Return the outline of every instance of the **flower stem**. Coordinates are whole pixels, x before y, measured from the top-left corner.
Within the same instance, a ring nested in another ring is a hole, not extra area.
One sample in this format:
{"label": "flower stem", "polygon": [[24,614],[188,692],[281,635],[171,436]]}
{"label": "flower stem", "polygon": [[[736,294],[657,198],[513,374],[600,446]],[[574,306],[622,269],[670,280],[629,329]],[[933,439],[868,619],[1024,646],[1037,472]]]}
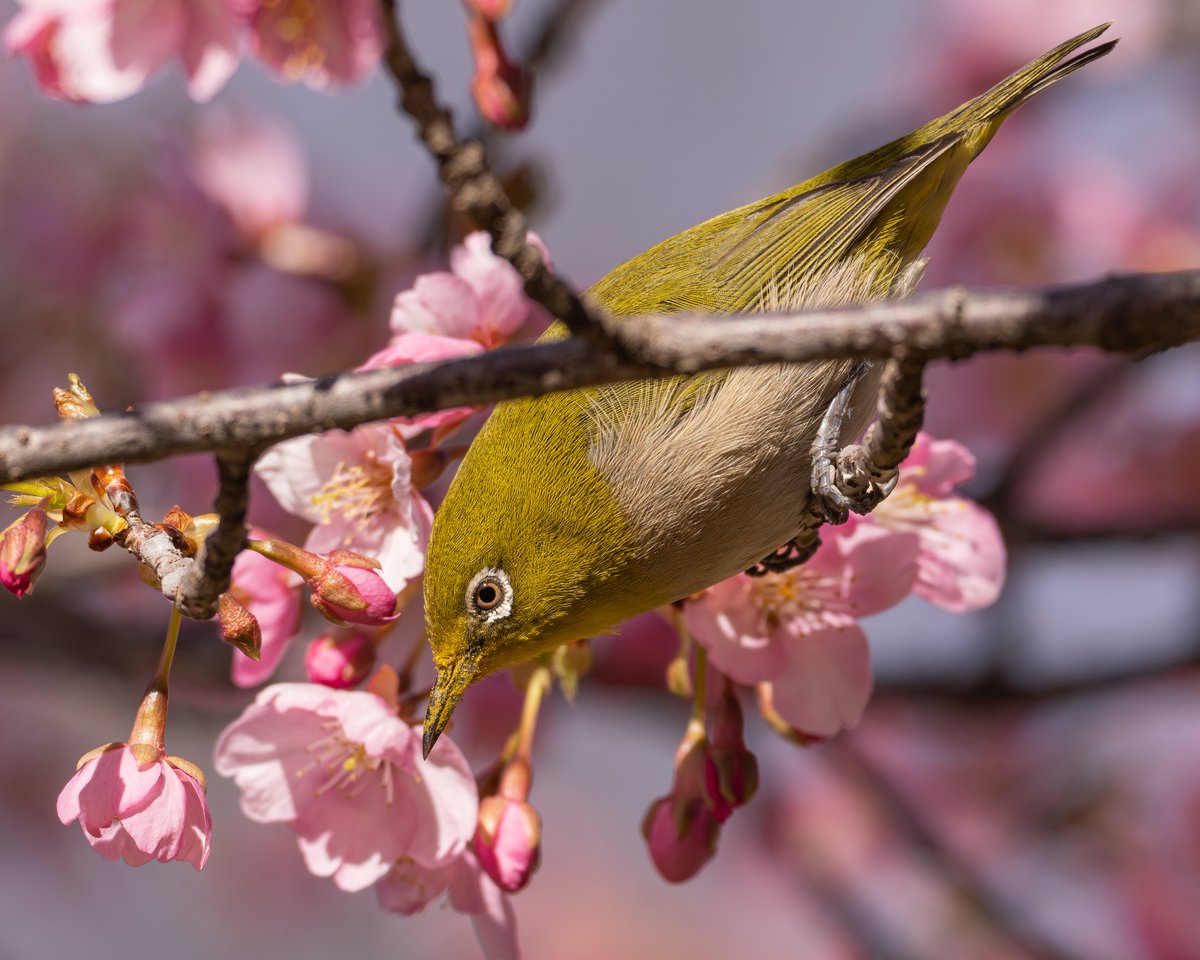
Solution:
{"label": "flower stem", "polygon": [[532,742],[541,703],[551,684],[551,671],[547,666],[538,665],[530,677],[526,690],[519,730],[519,738],[516,751],[516,757],[528,762],[531,756]]}
{"label": "flower stem", "polygon": [[707,701],[706,689],[707,685],[707,651],[701,644],[694,644],[694,651],[695,661],[693,671],[693,687],[694,693],[691,717],[689,723],[689,728],[698,727],[702,734],[704,730]]}
{"label": "flower stem", "polygon": [[146,690],[137,712],[128,742],[131,750],[141,764],[146,765],[157,761],[163,754],[165,746],[165,728],[167,716],[169,676],[176,648],[181,621],[181,615],[178,609],[173,607],[171,613],[166,636],[157,669]]}

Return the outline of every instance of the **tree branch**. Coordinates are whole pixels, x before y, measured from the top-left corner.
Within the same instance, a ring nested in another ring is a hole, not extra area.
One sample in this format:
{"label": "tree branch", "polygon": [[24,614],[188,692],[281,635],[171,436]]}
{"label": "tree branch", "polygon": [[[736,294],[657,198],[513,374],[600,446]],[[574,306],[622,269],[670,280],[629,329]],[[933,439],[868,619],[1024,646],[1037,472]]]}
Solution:
{"label": "tree branch", "polygon": [[217,459],[219,486],[214,508],[220,517],[217,529],[206,539],[198,555],[185,575],[175,600],[182,613],[194,619],[205,620],[217,614],[219,595],[229,589],[233,563],[245,545],[247,534],[245,523],[248,501],[248,486],[255,455],[253,451],[238,451],[233,453],[218,453]]}
{"label": "tree branch", "polygon": [[215,392],[135,407],[130,411],[42,427],[15,426],[0,429],[0,483],[111,462],[146,462],[185,452],[258,449],[294,436],[403,415],[638,378],[687,374],[716,367],[862,357],[882,360],[901,349],[910,359],[962,358],[980,351],[1087,345],[1118,353],[1154,351],[1200,338],[1200,270],[1177,273],[1116,277],[1080,286],[1025,292],[943,291],[896,302],[787,315],[754,314],[742,317],[662,316],[627,318],[614,328],[634,359],[574,338],[441,362],[344,374],[312,381]]}

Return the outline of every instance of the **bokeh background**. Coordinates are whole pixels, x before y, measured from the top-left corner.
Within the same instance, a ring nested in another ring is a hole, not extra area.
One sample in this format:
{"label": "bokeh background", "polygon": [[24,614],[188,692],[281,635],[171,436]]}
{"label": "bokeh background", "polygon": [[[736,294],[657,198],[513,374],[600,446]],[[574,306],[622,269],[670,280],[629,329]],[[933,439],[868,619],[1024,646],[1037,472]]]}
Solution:
{"label": "bokeh background", "polygon": [[[596,670],[572,705],[555,700],[540,731],[534,799],[544,818],[544,866],[515,905],[528,958],[1037,958],[1119,960],[1200,958],[1200,500],[1200,351],[1193,347],[1131,363],[1063,350],[939,365],[931,374],[930,432],[962,440],[980,460],[972,492],[998,514],[1010,550],[1009,583],[999,604],[974,616],[944,614],[915,600],[868,622],[879,690],[859,731],[804,751],[750,725],[764,775],[760,796],[724,830],[718,859],[694,882],[671,888],[652,871],[637,827],[646,804],[666,790],[688,707],[661,690],[671,640],[653,619],[595,644]],[[933,245],[925,285],[1034,285],[1092,278],[1114,270],[1176,270],[1200,265],[1200,8],[1193,0],[740,0],[736,1],[519,0],[504,30],[518,56],[551,16],[571,16],[540,73],[532,126],[521,136],[489,136],[496,159],[564,273],[582,288],[629,254],[706,217],[777,190],[940,114],[1070,35],[1112,18],[1119,49],[1013,117],[960,185]],[[50,421],[49,388],[78,371],[106,410],[153,398],[353,367],[386,341],[389,300],[461,234],[385,78],[327,95],[280,83],[247,63],[209,106],[191,104],[173,73],[122,103],[84,108],[45,99],[21,62],[0,63],[0,419],[7,423]],[[104,862],[54,816],[54,799],[81,752],[125,734],[166,623],[164,603],[140,586],[125,556],[88,554],[63,538],[35,594],[20,603],[0,595],[0,958],[115,957],[476,957],[467,921],[436,906],[410,920],[380,913],[371,894],[345,895],[305,873],[288,830],[246,822],[231,784],[212,778],[214,852],[202,876],[179,864],[134,870]],[[251,697],[229,685],[227,655],[205,624],[186,631],[173,692],[170,750],[207,765],[214,737]],[[439,0],[402,3],[414,47],[471,129],[470,60],[460,5]],[[178,502],[200,513],[213,494],[207,463],[184,459],[131,472],[148,513]],[[482,763],[519,700],[503,677],[469,697],[455,737]],[[240,223],[223,201],[221,177],[260,186],[260,221]],[[288,522],[259,490],[253,515],[286,533]]]}

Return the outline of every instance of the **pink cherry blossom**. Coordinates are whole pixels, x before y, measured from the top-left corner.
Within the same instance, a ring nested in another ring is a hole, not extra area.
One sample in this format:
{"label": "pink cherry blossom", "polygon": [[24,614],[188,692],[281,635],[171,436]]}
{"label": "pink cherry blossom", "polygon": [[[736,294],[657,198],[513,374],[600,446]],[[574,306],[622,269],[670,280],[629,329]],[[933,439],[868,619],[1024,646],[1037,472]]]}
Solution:
{"label": "pink cherry blossom", "polygon": [[301,81],[316,89],[323,89],[333,84],[354,82],[362,78],[377,65],[384,48],[380,5],[374,0],[234,0],[251,30],[250,45],[255,55],[289,82]]}
{"label": "pink cherry blossom", "polygon": [[473,852],[469,848],[446,866],[432,869],[423,866],[409,858],[401,858],[376,886],[379,905],[384,909],[405,915],[414,915],[442,894],[447,894],[450,907],[470,917],[486,960],[519,960],[520,954],[517,937],[515,916],[508,897],[481,867]]}
{"label": "pink cherry blossom", "polygon": [[[237,651],[233,653],[232,679],[237,686],[248,687],[260,684],[273,674],[299,627],[301,608],[301,581],[297,575],[274,562],[250,550],[244,550],[236,558],[232,573],[231,593],[257,618],[262,634],[260,659],[256,661]],[[263,531],[252,531],[252,536],[261,537]]]}
{"label": "pink cherry blossom", "polygon": [[96,851],[109,860],[121,859],[135,867],[154,859],[163,862],[180,859],[191,863],[198,870],[204,866],[211,848],[211,821],[202,783],[178,766],[174,758],[160,758],[142,765],[126,744],[112,744],[84,762],[59,795],[56,812],[64,825],[78,819],[86,839]]}
{"label": "pink cherry blossom", "polygon": [[916,534],[898,534],[863,523],[847,533],[826,528],[822,545],[808,563],[783,573],[757,577],[741,574],[715,585],[684,605],[685,623],[719,669],[741,684],[775,683],[775,708],[792,726],[813,737],[827,737],[858,722],[872,688],[868,644],[856,619],[894,606],[908,594],[915,579]]}
{"label": "pink cherry blossom", "polygon": [[400,437],[390,424],[369,424],[347,432],[337,431],[285,441],[268,450],[255,469],[284,509],[316,524],[304,544],[313,553],[325,553],[343,547],[379,560],[381,576],[395,595],[422,573],[433,509],[411,484],[411,461]]}
{"label": "pink cherry blossom", "polygon": [[954,489],[974,475],[974,459],[964,447],[952,440],[938,440],[921,433],[901,467],[899,480],[892,494],[866,517],[857,520],[858,525],[874,524],[898,533],[916,535],[916,577],[913,592],[934,605],[957,613],[993,604],[1004,583],[1006,550],[994,517],[973,501],[952,494]]}
{"label": "pink cherry blossom", "polygon": [[298,142],[288,129],[267,116],[214,108],[199,114],[190,156],[192,177],[203,192],[229,215],[241,235],[255,239],[273,228],[300,220],[307,206],[309,187],[305,157]]}
{"label": "pink cherry blossom", "polygon": [[427,761],[421,760],[421,729],[405,723],[383,699],[370,692],[336,690],[316,684],[277,684],[265,689],[221,735],[215,747],[215,767],[221,775],[233,777],[242,793],[241,809],[252,821],[285,823],[295,832],[307,868],[316,876],[330,877],[343,891],[361,890],[383,878],[402,857],[435,871],[452,863],[465,850],[475,830],[479,799],[473,776],[463,756],[452,742],[441,740]]}
{"label": "pink cherry blossom", "polygon": [[188,89],[193,99],[208,100],[225,82],[237,64],[235,22],[227,0],[161,0],[151,3],[134,0],[22,0],[22,8],[4,32],[8,51],[30,58],[40,87],[52,96],[70,100],[103,102],[119,100],[137,91],[173,57],[179,56],[189,77]]}
{"label": "pink cherry blossom", "polygon": [[[437,272],[419,277],[411,290],[400,293],[395,299],[391,317],[391,329],[398,336],[408,333],[425,333],[477,341],[489,350],[507,341],[538,314],[524,294],[523,281],[511,264],[491,252],[490,237],[484,232],[474,232],[450,253],[452,273]],[[539,237],[532,233],[528,236],[549,263],[549,256]]]}

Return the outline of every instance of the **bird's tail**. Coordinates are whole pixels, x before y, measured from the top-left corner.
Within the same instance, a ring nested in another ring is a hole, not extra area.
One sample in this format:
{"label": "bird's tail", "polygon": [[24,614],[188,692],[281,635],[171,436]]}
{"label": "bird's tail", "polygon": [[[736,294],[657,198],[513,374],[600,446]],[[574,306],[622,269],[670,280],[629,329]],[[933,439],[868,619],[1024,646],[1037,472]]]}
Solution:
{"label": "bird's tail", "polygon": [[1104,23],[1071,38],[1012,74],[987,91],[956,110],[926,125],[917,134],[932,140],[948,133],[979,130],[984,136],[983,141],[977,145],[976,152],[982,148],[1003,119],[1024,103],[1079,69],[1111,52],[1118,42],[1114,39],[1070,56],[1108,30],[1112,23]]}

